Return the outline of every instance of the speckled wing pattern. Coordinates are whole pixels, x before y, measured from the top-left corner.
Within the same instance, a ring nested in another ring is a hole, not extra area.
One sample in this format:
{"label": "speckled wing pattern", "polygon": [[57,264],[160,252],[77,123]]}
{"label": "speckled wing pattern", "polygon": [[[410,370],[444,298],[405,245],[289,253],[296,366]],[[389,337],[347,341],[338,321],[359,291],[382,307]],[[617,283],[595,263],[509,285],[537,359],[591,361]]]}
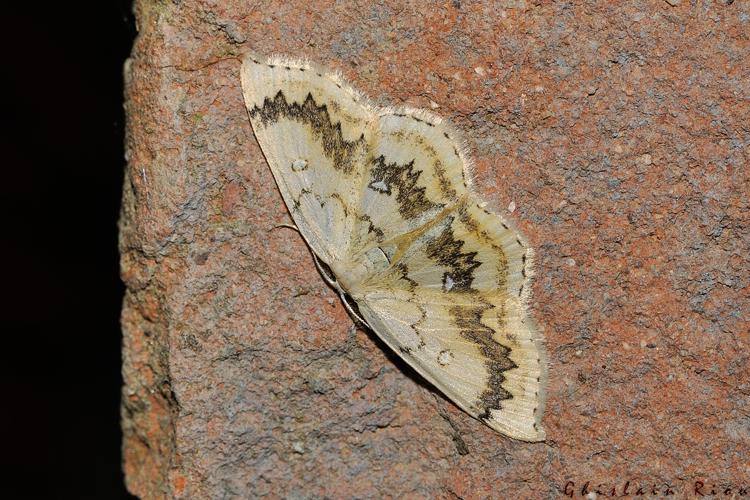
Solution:
{"label": "speckled wing pattern", "polygon": [[436,116],[420,110],[384,108],[373,105],[338,77],[308,62],[279,57],[263,59],[248,52],[241,68],[242,89],[251,124],[286,204],[300,232],[351,312],[359,317],[411,366],[465,411],[503,434],[525,441],[540,441],[546,437],[541,425],[546,381],[546,361],[540,336],[527,313],[533,252],[523,237],[502,218],[487,211],[470,187],[469,161],[452,128]]}

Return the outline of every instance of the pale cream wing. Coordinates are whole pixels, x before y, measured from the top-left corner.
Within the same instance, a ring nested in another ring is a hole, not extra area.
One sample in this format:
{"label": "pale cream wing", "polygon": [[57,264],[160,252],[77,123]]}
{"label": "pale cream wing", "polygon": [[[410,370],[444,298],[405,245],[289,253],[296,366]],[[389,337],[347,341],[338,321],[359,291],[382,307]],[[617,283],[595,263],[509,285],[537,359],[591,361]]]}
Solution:
{"label": "pale cream wing", "polygon": [[376,129],[371,138],[369,155],[359,201],[359,211],[363,216],[353,235],[354,247],[365,253],[374,246],[378,246],[390,257],[403,237],[434,219],[442,212],[453,207],[468,194],[470,182],[466,158],[454,131],[438,117],[423,111],[407,109],[399,110],[380,109],[375,125]]}
{"label": "pale cream wing", "polygon": [[338,77],[327,73],[306,62],[280,58],[262,59],[247,53],[241,68],[241,79],[244,98],[253,129],[286,203],[299,230],[317,256],[327,263],[344,258],[350,253],[352,228],[357,216],[355,208],[358,204],[375,113],[357,93],[342,83]]}
{"label": "pale cream wing", "polygon": [[528,284],[532,253],[517,233],[497,216],[487,212],[471,197],[427,227],[394,259],[386,270],[368,277],[352,295],[363,317],[376,332],[413,367],[463,409],[495,429],[513,438],[529,441],[542,441],[546,437],[541,425],[546,385],[546,361],[540,337],[527,313]]}

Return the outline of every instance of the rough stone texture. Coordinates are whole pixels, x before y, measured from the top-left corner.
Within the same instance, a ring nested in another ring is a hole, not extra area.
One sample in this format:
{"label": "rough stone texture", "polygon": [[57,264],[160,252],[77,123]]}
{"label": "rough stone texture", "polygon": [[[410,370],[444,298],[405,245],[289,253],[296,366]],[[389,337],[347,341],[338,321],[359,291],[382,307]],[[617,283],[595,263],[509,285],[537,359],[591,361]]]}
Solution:
{"label": "rough stone texture", "polygon": [[[750,3],[743,1],[548,2],[544,1],[363,2],[268,1],[136,1],[139,35],[127,68],[128,160],[121,223],[122,275],[128,289],[123,309],[125,387],[123,394],[124,462],[129,490],[148,498],[321,497],[558,498],[569,480],[605,490],[671,485],[677,496],[690,495],[695,479],[717,488],[750,486],[750,240],[748,198],[750,191]],[[491,208],[508,213],[538,249],[538,277],[534,287],[534,315],[547,336],[551,376],[545,424],[549,441],[533,445],[504,438],[456,408],[423,383],[373,336],[355,329],[335,294],[322,282],[298,233],[275,226],[290,220],[248,122],[241,98],[238,54],[250,46],[257,52],[303,55],[342,72],[357,87],[380,102],[431,108],[463,129],[476,161],[477,186]]]}

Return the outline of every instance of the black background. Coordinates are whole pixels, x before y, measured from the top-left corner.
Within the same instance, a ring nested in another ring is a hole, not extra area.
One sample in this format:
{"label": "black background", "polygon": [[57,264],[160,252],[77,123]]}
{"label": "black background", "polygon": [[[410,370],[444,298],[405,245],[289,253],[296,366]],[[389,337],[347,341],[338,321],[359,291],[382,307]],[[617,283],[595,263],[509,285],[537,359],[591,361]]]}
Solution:
{"label": "black background", "polygon": [[2,150],[3,191],[1,201],[4,273],[2,355],[0,382],[3,403],[0,408],[2,496],[6,498],[128,498],[123,483],[120,461],[119,399],[121,386],[119,313],[124,289],[118,275],[117,222],[124,164],[123,151],[122,66],[132,46],[135,28],[129,0],[109,0],[102,2],[14,2],[3,8],[2,51],[4,84]]}

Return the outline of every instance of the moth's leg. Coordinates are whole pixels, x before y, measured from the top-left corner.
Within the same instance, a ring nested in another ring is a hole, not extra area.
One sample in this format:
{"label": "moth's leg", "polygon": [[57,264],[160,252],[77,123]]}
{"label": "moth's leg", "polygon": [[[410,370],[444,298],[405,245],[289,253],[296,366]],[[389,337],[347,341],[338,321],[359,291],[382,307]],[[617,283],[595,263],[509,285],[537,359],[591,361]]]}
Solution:
{"label": "moth's leg", "polygon": [[270,229],[287,228],[291,229],[300,233],[300,231],[297,226],[290,224],[283,223],[274,226]]}
{"label": "moth's leg", "polygon": [[373,330],[370,326],[361,316],[356,305],[353,301],[350,303],[351,300],[347,294],[340,290],[340,297],[346,308],[352,317],[363,326],[370,330]]}
{"label": "moth's leg", "polygon": [[[350,303],[351,300],[341,288],[332,272],[325,263],[321,262],[317,256],[308,245],[308,248],[313,257],[316,267],[321,275],[328,284],[338,291],[342,301],[346,308],[356,321],[368,329],[373,330],[370,326],[359,313],[356,307],[356,303]],[[300,232],[296,226],[288,224],[279,224],[273,229],[284,227]]]}
{"label": "moth's leg", "polygon": [[[316,266],[319,272],[327,283],[338,291],[340,291],[340,287],[338,285],[332,272],[322,263],[304,238],[303,238],[314,260]],[[297,226],[290,224],[283,223],[275,226],[271,229],[288,228],[301,233]]]}
{"label": "moth's leg", "polygon": [[310,249],[312,255],[314,259],[315,264],[319,272],[323,277],[326,282],[335,289],[340,292],[340,288],[333,274],[328,267],[328,266],[321,262],[315,253]]}
{"label": "moth's leg", "polygon": [[469,450],[459,431],[458,427],[454,424],[446,410],[443,407],[437,395],[433,392],[432,394],[435,400],[438,412],[449,425],[451,429],[451,437],[456,447],[457,452],[461,455],[469,454]]}

